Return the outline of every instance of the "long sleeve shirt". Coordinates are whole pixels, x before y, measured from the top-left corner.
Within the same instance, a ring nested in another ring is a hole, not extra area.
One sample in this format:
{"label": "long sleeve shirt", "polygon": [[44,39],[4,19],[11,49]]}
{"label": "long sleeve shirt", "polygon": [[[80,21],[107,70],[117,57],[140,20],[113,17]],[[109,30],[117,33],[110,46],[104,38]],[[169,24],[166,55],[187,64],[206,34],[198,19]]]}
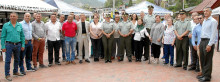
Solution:
{"label": "long sleeve shirt", "polygon": [[201,38],[209,38],[210,39],[208,45],[211,46],[215,44],[216,42],[216,36],[218,32],[217,27],[218,23],[211,15],[209,18],[204,20],[202,26],[201,34]]}
{"label": "long sleeve shirt", "polygon": [[46,37],[46,33],[45,24],[41,21],[39,24],[37,21],[33,21],[35,22],[32,22],[32,35],[34,38],[36,40],[40,38],[45,38]]}
{"label": "long sleeve shirt", "polygon": [[12,25],[10,21],[8,22],[3,25],[1,37],[1,41],[2,49],[3,49],[7,48],[5,46],[5,42],[7,41],[16,43],[21,42],[23,48],[24,46],[25,48],[25,38],[22,26],[20,23],[16,22],[15,28],[13,25]]}
{"label": "long sleeve shirt", "polygon": [[20,23],[22,26],[25,37],[25,40],[32,40],[32,24],[29,22],[28,24],[27,22],[23,20],[23,21],[20,22]]}
{"label": "long sleeve shirt", "polygon": [[[158,45],[161,45],[162,43],[162,38],[164,31],[164,25],[161,23],[154,23],[151,28],[151,30],[150,35],[152,39],[152,43],[154,43]],[[161,39],[161,41],[159,42],[156,40]]]}
{"label": "long sleeve shirt", "polygon": [[[202,26],[203,25],[199,24],[198,25],[197,24],[193,30],[192,35],[192,45],[195,46],[200,44],[201,38],[201,32]],[[194,43],[197,41],[197,44]]]}

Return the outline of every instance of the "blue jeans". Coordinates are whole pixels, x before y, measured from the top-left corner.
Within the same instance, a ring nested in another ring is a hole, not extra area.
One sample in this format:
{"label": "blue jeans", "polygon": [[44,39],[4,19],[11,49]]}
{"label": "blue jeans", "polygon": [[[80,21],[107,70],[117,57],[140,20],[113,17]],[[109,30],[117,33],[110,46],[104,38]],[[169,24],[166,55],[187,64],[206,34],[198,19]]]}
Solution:
{"label": "blue jeans", "polygon": [[62,49],[62,58],[65,59],[66,59],[66,55],[65,51],[66,53],[65,40],[60,40],[60,42]]}
{"label": "blue jeans", "polygon": [[[74,52],[76,43],[76,38],[74,37],[65,37],[65,40],[66,52],[67,61],[71,62],[69,61],[74,61],[75,57],[75,50]],[[70,47],[71,49],[71,58],[70,55]]]}
{"label": "blue jeans", "polygon": [[164,57],[165,55],[165,63],[169,63],[169,54],[171,56],[170,63],[171,64],[173,65],[174,55],[174,46],[171,46],[171,44],[164,44],[164,49],[165,53]]}
{"label": "blue jeans", "polygon": [[24,64],[23,66],[24,62],[24,56],[26,61],[26,66],[27,70],[28,70],[32,69],[31,65],[31,61],[32,55],[33,47],[31,43],[31,41],[28,41],[27,45],[26,43],[25,46],[25,50],[23,51],[21,51],[20,56],[20,63],[19,61],[20,72],[24,72],[25,71],[24,68]]}
{"label": "blue jeans", "polygon": [[11,43],[6,43],[5,47],[6,45],[6,53],[5,68],[5,76],[11,75],[9,74],[10,72],[10,65],[11,61],[12,53],[14,54],[14,66],[13,73],[17,73],[18,71],[18,65],[20,60],[19,56],[20,58],[21,44],[22,43],[20,43],[16,45],[10,44]]}

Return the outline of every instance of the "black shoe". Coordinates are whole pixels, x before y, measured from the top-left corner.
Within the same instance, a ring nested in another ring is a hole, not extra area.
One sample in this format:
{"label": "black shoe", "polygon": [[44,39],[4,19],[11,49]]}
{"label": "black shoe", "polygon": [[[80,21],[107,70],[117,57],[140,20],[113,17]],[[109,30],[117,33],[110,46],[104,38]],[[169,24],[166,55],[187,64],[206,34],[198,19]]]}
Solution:
{"label": "black shoe", "polygon": [[94,62],[98,61],[97,60],[97,58],[94,58]]}
{"label": "black shoe", "polygon": [[61,65],[61,63],[59,62],[54,63],[57,65]]}
{"label": "black shoe", "polygon": [[108,60],[105,60],[105,63],[108,63]]}
{"label": "black shoe", "polygon": [[187,70],[187,67],[183,67],[184,70]]}
{"label": "black shoe", "polygon": [[104,57],[101,57],[101,59],[104,59]]}
{"label": "black shoe", "polygon": [[173,64],[170,64],[170,66],[173,66]]}
{"label": "black shoe", "polygon": [[39,65],[40,68],[47,68],[47,66],[46,66],[42,64],[43,65]]}
{"label": "black shoe", "polygon": [[205,77],[201,78],[200,77],[199,81],[202,82],[210,81],[210,79]]}
{"label": "black shoe", "polygon": [[176,65],[173,67],[177,68],[178,67],[183,67],[180,65]]}
{"label": "black shoe", "polygon": [[50,63],[49,62],[48,67],[51,67],[52,65],[52,63]]}
{"label": "black shoe", "polygon": [[198,76],[195,78],[199,79],[203,78],[203,76]]}
{"label": "black shoe", "polygon": [[21,74],[26,75],[26,72],[20,72]]}
{"label": "black shoe", "polygon": [[130,62],[132,62],[131,58],[129,61]]}
{"label": "black shoe", "polygon": [[85,62],[90,63],[90,60],[88,59],[86,59]]}
{"label": "black shoe", "polygon": [[194,67],[189,68],[191,69],[187,69],[190,71],[197,69]]}
{"label": "black shoe", "polygon": [[168,63],[163,62],[165,63],[162,64],[167,65]]}
{"label": "black shoe", "polygon": [[78,62],[81,64],[84,62],[81,60]]}
{"label": "black shoe", "polygon": [[112,61],[110,60],[107,61],[110,63],[112,63]]}
{"label": "black shoe", "polygon": [[200,69],[199,68],[194,71],[196,72],[200,72]]}
{"label": "black shoe", "polygon": [[153,53],[152,55],[151,53],[151,57],[154,57]]}
{"label": "black shoe", "polygon": [[143,60],[139,59],[139,63],[140,62]]}
{"label": "black shoe", "polygon": [[137,58],[135,62],[138,62],[139,60]]}

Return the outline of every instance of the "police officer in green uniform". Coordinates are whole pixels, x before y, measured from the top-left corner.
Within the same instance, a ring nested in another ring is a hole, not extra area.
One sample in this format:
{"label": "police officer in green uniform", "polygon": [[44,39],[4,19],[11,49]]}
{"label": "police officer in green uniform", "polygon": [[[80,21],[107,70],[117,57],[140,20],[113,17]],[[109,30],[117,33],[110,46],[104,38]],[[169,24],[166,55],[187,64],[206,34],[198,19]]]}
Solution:
{"label": "police officer in green uniform", "polygon": [[[148,14],[144,16],[143,23],[144,21],[145,27],[147,30],[149,34],[151,29],[151,28],[153,24],[154,22],[155,24],[155,16],[157,16],[153,14],[153,9],[155,8],[151,5],[149,5],[148,8]],[[145,57],[144,61],[148,60],[150,50],[149,46],[150,42],[149,38],[145,38],[144,41],[144,57]]]}
{"label": "police officer in green uniform", "polygon": [[186,18],[186,11],[182,10],[179,11],[180,13],[179,12],[180,16],[180,21],[175,22],[174,27],[174,31],[177,38],[176,41],[176,61],[177,63],[175,67],[182,67],[182,61],[184,61],[183,68],[185,70],[187,70],[188,61],[188,57],[189,43],[189,38],[187,37],[189,33],[191,30],[191,25],[190,21],[188,21],[184,18]]}
{"label": "police officer in green uniform", "polygon": [[115,32],[114,27],[115,27],[113,22],[112,24],[110,21],[111,16],[110,18],[110,14],[106,14],[105,19],[105,23],[104,21],[101,27],[102,31],[102,32],[104,35],[102,37],[103,44],[104,50],[105,63],[111,62],[109,63],[113,62],[111,61],[112,47],[114,39],[113,34]]}
{"label": "police officer in green uniform", "polygon": [[124,51],[126,48],[126,55],[128,58],[129,62],[132,62],[131,57],[132,56],[131,49],[131,35],[133,31],[134,27],[133,29],[132,24],[129,20],[128,22],[128,13],[123,13],[122,16],[123,16],[123,20],[119,25],[118,31],[120,35],[120,48],[119,46],[120,50],[119,48],[120,52],[119,50],[120,59],[117,61],[120,61],[118,62],[123,61],[124,55]]}

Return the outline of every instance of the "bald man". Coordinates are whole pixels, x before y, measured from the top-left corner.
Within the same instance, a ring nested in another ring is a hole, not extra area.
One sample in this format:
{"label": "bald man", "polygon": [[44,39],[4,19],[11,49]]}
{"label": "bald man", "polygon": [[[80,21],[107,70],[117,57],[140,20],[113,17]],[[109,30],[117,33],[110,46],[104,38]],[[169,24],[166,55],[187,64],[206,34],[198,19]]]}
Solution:
{"label": "bald man", "polygon": [[20,63],[19,61],[20,73],[21,73],[25,75],[26,75],[24,67],[24,58],[25,56],[26,64],[27,71],[35,71],[31,66],[31,60],[33,48],[32,43],[33,43],[32,36],[32,24],[30,22],[31,18],[31,14],[29,13],[25,13],[24,16],[24,20],[20,22],[22,26],[24,32],[25,38],[25,50],[23,51],[21,51],[20,56]]}

